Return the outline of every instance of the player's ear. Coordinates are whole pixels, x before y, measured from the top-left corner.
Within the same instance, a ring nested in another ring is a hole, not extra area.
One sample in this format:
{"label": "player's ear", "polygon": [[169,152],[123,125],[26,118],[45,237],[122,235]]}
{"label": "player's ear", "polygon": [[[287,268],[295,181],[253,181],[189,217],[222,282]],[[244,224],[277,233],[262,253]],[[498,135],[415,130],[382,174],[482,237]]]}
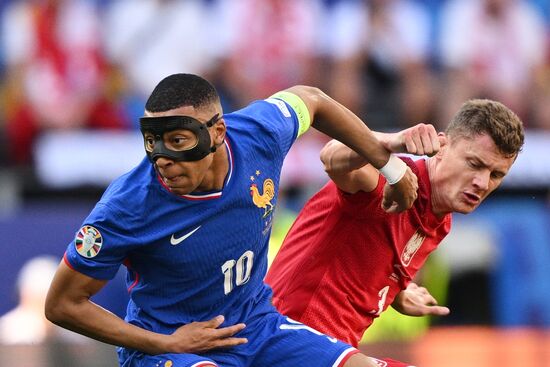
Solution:
{"label": "player's ear", "polygon": [[438,139],[441,147],[447,145],[448,141],[446,134],[443,132],[439,132],[438,135]]}
{"label": "player's ear", "polygon": [[222,116],[215,124],[214,124],[212,128],[211,128],[214,134],[213,137],[214,145],[218,146],[218,145],[222,144],[225,138],[226,132],[226,128],[225,121]]}
{"label": "player's ear", "polygon": [[449,143],[448,138],[444,132],[439,132],[438,135],[438,139],[440,144],[440,148],[436,155],[437,156],[441,157],[443,151],[447,149],[448,143]]}

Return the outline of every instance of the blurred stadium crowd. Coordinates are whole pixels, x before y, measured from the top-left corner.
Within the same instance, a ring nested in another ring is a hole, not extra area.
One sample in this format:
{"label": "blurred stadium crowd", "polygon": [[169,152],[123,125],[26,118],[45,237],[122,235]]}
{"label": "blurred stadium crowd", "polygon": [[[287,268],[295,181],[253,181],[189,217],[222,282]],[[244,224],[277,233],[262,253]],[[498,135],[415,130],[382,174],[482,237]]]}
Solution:
{"label": "blurred stadium crowd", "polygon": [[[4,295],[17,280],[16,272],[27,259],[43,253],[59,257],[92,204],[44,202],[18,210],[17,194],[22,192],[23,200],[49,197],[53,189],[69,189],[73,200],[86,191],[82,184],[96,184],[92,191],[95,200],[111,179],[137,162],[123,166],[116,162],[144,158],[138,124],[147,96],[163,77],[178,72],[201,74],[218,87],[226,113],[297,83],[318,86],[355,112],[375,131],[392,131],[425,121],[442,130],[463,101],[476,97],[496,99],[511,107],[525,122],[528,133],[521,174],[517,184],[504,200],[488,201],[471,222],[456,220],[458,237],[449,239],[450,256],[456,268],[441,270],[434,265],[439,278],[450,277],[459,293],[449,301],[454,310],[447,323],[550,326],[550,282],[545,271],[550,261],[550,213],[547,196],[550,185],[550,163],[543,162],[550,152],[550,0],[0,0],[0,226],[4,241],[0,254],[0,266],[3,270],[0,293]],[[302,136],[284,166],[282,184],[285,195],[278,213],[282,229],[274,228],[274,240],[280,242],[305,197],[327,180],[318,163],[318,152],[326,139],[317,133]],[[453,269],[490,270],[497,280],[490,286],[479,282],[480,277],[459,278]],[[11,295],[0,302],[0,316],[17,303]],[[534,145],[541,147],[533,157],[526,149]],[[525,294],[517,298],[518,285]],[[124,300],[117,310],[124,313]],[[297,191],[299,200],[291,200]]]}
{"label": "blurred stadium crowd", "polygon": [[256,98],[263,98],[280,89],[298,83],[319,86],[365,119],[372,128],[383,130],[402,128],[418,122],[430,122],[444,128],[449,117],[466,98],[473,97],[490,97],[504,102],[520,115],[530,129],[550,129],[550,4],[545,0],[169,0],[5,0],[1,3],[0,40],[0,97],[1,161],[8,166],[33,165],[33,146],[38,136],[47,131],[84,129],[105,130],[134,130],[142,111],[145,98],[162,77],[175,72],[190,72],[206,76],[220,89],[227,110],[233,110]]}

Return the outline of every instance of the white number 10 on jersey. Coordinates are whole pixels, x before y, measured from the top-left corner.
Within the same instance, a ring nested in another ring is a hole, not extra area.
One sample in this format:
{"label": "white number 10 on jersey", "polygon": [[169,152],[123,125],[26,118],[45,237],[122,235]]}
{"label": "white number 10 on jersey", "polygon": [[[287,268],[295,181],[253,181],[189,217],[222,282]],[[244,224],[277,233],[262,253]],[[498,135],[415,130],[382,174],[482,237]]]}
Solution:
{"label": "white number 10 on jersey", "polygon": [[227,295],[233,290],[235,286],[240,286],[248,282],[250,278],[253,265],[254,254],[252,251],[248,250],[236,260],[232,259],[227,261],[222,265],[221,269],[224,276],[224,293]]}

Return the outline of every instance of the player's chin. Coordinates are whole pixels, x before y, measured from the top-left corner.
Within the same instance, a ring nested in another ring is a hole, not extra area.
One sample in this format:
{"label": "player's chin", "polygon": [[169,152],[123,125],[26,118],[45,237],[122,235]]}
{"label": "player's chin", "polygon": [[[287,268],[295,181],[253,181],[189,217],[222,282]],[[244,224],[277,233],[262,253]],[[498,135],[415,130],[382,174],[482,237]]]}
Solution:
{"label": "player's chin", "polygon": [[195,185],[193,181],[189,177],[183,176],[177,176],[170,179],[164,178],[164,182],[171,192],[178,195],[185,195],[190,193],[195,190],[197,185]]}
{"label": "player's chin", "polygon": [[196,190],[198,185],[196,185],[190,180],[189,180],[183,179],[185,180],[181,180],[176,184],[169,185],[170,190],[174,193],[178,195],[186,195],[191,193]]}
{"label": "player's chin", "polygon": [[193,191],[189,190],[188,190],[180,188],[170,188],[170,191],[175,194],[181,196],[189,194]]}
{"label": "player's chin", "polygon": [[472,212],[479,206],[480,202],[479,202],[475,204],[471,203],[462,203],[456,208],[455,208],[454,212],[462,214],[468,214]]}
{"label": "player's chin", "polygon": [[175,184],[167,185],[171,192],[178,195],[185,195],[189,194],[194,191],[195,187],[189,182],[183,182],[186,180],[182,180],[182,181]]}

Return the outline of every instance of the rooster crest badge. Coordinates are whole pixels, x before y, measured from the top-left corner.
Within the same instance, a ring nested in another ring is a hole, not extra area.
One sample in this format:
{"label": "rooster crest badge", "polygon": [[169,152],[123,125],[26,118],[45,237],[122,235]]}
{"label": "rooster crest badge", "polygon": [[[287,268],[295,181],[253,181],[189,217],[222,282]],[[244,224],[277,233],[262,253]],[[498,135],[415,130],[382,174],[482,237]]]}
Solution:
{"label": "rooster crest badge", "polygon": [[[252,183],[250,187],[250,195],[251,193],[253,203],[259,208],[264,209],[264,213],[262,218],[265,218],[273,211],[274,207],[271,201],[274,197],[275,193],[275,185],[272,179],[266,178],[263,183],[262,193],[261,194],[256,183]],[[254,181],[256,177],[251,176],[251,181]],[[260,171],[256,171],[256,176],[260,175]]]}

